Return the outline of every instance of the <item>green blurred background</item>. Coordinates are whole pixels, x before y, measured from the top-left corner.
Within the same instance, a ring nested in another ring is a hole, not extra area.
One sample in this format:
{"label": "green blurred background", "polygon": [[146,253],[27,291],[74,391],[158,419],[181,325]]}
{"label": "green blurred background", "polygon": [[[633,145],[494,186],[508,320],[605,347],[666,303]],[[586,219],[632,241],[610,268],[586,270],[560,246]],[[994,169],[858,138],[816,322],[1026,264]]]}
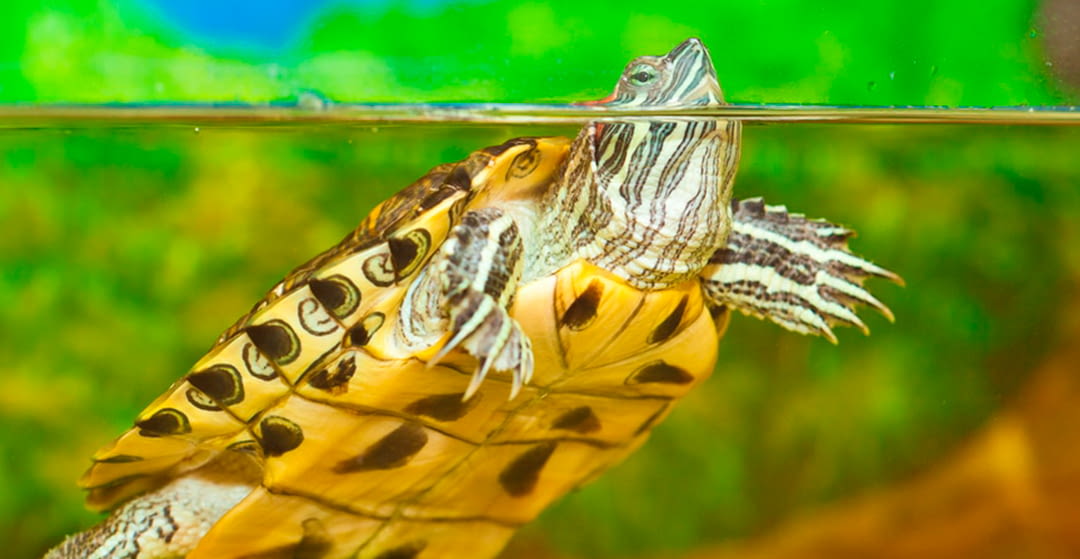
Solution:
{"label": "green blurred background", "polygon": [[[1012,126],[777,125],[748,127],[737,196],[755,196],[858,229],[853,248],[906,277],[908,288],[879,283],[872,288],[897,314],[895,326],[869,315],[872,338],[845,331],[836,347],[739,316],[733,320],[714,379],[684,402],[640,453],[597,483],[559,503],[521,534],[508,556],[563,557],[666,556],[768,536],[775,530],[822,507],[931,472],[1022,394],[1039,364],[1077,340],[1067,324],[1080,286],[1080,129]],[[1062,0],[950,2],[885,0],[871,3],[792,0],[582,3],[578,2],[179,2],[10,2],[0,23],[0,101],[32,108],[36,103],[289,102],[312,90],[334,101],[562,101],[602,97],[631,56],[663,53],[688,36],[700,36],[710,48],[729,102],[979,106],[1075,104],[1080,74],[1077,3]],[[292,267],[337,241],[377,203],[436,165],[517,135],[574,134],[572,129],[487,126],[281,126],[243,129],[197,123],[141,126],[0,125],[0,522],[0,547],[8,557],[33,557],[68,533],[94,523],[73,483],[95,449],[126,428],[139,410],[188,368],[224,329]]]}

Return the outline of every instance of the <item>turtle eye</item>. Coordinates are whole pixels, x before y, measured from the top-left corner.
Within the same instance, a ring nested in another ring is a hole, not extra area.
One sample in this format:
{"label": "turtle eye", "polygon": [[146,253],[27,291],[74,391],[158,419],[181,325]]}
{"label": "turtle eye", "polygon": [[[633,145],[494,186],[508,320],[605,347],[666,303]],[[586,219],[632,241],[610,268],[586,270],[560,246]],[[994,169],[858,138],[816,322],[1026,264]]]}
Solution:
{"label": "turtle eye", "polygon": [[637,86],[644,86],[655,81],[659,75],[657,71],[654,67],[647,64],[640,64],[631,69],[628,80],[631,84]]}

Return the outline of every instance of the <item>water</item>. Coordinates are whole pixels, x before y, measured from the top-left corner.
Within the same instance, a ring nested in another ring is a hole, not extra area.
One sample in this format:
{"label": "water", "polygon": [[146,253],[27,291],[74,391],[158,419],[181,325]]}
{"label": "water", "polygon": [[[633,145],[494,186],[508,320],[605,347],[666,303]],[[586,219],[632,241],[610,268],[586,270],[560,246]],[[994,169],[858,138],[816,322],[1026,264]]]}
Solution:
{"label": "water", "polygon": [[[871,556],[877,541],[920,543],[919,519],[961,523],[982,514],[1013,515],[1052,534],[1056,518],[1071,518],[1080,480],[1072,437],[1080,389],[1062,367],[1080,336],[1075,317],[1080,306],[1080,122],[1076,111],[788,108],[730,107],[722,115],[748,119],[737,192],[858,229],[853,248],[905,277],[906,289],[880,282],[871,288],[897,315],[896,325],[864,312],[873,336],[843,330],[837,347],[738,316],[723,341],[717,375],[680,405],[640,453],[593,485],[558,504],[520,535],[510,556],[554,557],[544,549],[585,557],[656,556],[726,544],[732,553],[768,550],[771,541],[803,541],[792,526],[807,526],[834,545],[841,535]],[[133,416],[206,350],[219,333],[290,269],[344,236],[372,206],[435,166],[515,136],[575,133],[577,123],[598,113],[578,107],[469,106],[383,107],[325,105],[309,100],[305,107],[79,107],[0,110],[0,360],[0,458],[0,539],[15,557],[30,556],[91,520],[73,484],[93,450],[128,426]],[[1024,541],[1022,529],[1006,521],[968,538],[977,542]],[[920,493],[918,481],[946,472],[957,453],[974,458],[970,469]],[[960,530],[925,545],[965,544]],[[1053,479],[1053,491],[1023,480]],[[904,482],[900,495],[880,492]],[[993,452],[975,452],[989,439]],[[739,543],[756,536],[757,549]]]}

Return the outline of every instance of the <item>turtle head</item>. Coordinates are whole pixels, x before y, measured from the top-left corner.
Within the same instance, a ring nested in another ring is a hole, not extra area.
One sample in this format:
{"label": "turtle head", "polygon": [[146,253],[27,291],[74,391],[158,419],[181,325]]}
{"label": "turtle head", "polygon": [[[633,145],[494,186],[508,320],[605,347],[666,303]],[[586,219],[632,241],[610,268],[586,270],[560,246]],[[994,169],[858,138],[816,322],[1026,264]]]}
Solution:
{"label": "turtle head", "polygon": [[723,104],[723,95],[708,51],[698,38],[688,38],[665,56],[642,56],[634,59],[626,66],[611,96],[589,104],[626,107],[670,107],[716,105]]}
{"label": "turtle head", "polygon": [[[731,227],[730,198],[738,158],[741,125],[739,121],[687,116],[660,116],[608,117],[587,123],[571,147],[569,161],[557,187],[551,189],[556,217],[573,224],[571,244],[575,255],[628,280],[635,287],[645,289],[665,288],[697,276],[724,242]],[[591,104],[598,107],[653,108],[717,107],[724,101],[708,52],[698,39],[690,38],[663,56],[642,56],[628,63],[611,97]],[[561,235],[565,227],[552,226]]]}

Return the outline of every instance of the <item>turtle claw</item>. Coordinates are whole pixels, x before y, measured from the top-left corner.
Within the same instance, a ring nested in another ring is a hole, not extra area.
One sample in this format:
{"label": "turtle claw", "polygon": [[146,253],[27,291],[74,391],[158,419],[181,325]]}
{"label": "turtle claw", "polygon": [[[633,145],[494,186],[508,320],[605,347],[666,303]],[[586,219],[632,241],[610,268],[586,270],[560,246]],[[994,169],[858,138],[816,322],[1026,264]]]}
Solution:
{"label": "turtle claw", "polygon": [[836,344],[837,339],[831,328],[836,325],[852,326],[869,335],[869,329],[855,312],[856,305],[865,305],[877,311],[891,322],[895,320],[892,311],[862,286],[864,279],[877,277],[904,284],[899,276],[850,252],[846,243],[855,233],[844,227],[820,220],[810,220],[799,214],[789,213],[784,206],[768,206],[757,198],[733,202],[733,227],[726,246],[715,254],[703,274],[705,291],[712,305],[732,307],[752,316],[768,319],[794,332],[821,336]]}
{"label": "turtle claw", "polygon": [[533,356],[529,340],[515,320],[489,296],[480,292],[469,290],[460,296],[459,300],[451,308],[452,323],[451,336],[426,365],[432,367],[457,348],[478,359],[478,365],[463,395],[463,402],[474,396],[491,370],[511,371],[512,381],[509,398],[513,399],[519,394],[523,386],[531,380],[533,369]]}
{"label": "turtle claw", "polygon": [[[458,310],[457,315],[453,323],[452,336],[428,363],[429,367],[436,364],[452,351],[457,348],[483,324],[488,315],[492,314],[496,307],[490,297],[479,296],[475,297],[465,297],[467,301],[463,309]],[[468,295],[477,295],[474,291]]]}

